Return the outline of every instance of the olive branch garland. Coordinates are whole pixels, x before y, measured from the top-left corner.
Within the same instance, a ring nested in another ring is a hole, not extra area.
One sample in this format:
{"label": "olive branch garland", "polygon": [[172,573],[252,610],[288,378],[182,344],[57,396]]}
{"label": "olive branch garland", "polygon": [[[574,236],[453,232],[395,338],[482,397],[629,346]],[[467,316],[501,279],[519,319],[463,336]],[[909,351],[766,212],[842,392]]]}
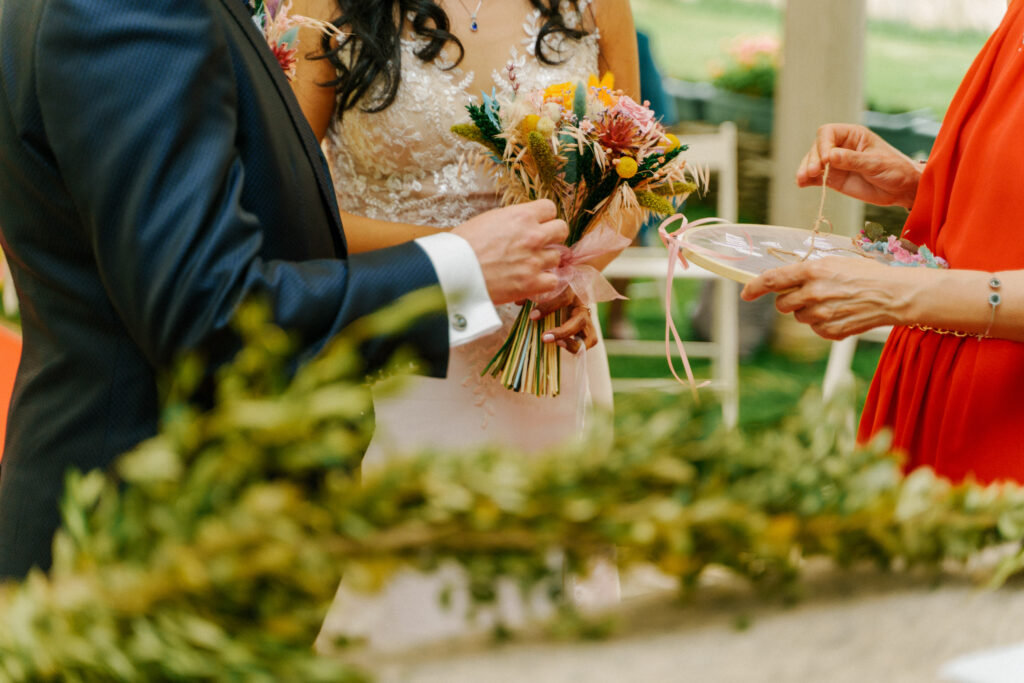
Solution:
{"label": "olive branch garland", "polygon": [[[177,401],[200,377],[198,362],[184,363],[163,431],[122,459],[113,474],[70,474],[52,572],[0,587],[0,681],[71,680],[148,680],[365,681],[370,676],[338,659],[317,657],[310,648],[342,573],[359,578],[368,590],[381,585],[402,565],[428,569],[449,560],[466,568],[474,601],[486,610],[502,577],[512,578],[525,591],[562,589],[548,556],[557,549],[571,570],[583,572],[594,549],[616,545],[622,567],[651,562],[691,591],[707,566],[725,566],[770,594],[789,594],[797,583],[803,557],[825,556],[844,566],[867,559],[885,568],[899,563],[939,569],[949,560],[964,561],[988,546],[1024,539],[1024,492],[1017,486],[952,485],[921,469],[905,479],[882,442],[858,449],[837,414],[844,408],[808,399],[797,416],[764,433],[703,433],[691,409],[645,397],[623,405],[613,436],[599,431],[574,448],[535,459],[496,449],[464,458],[431,453],[396,463],[360,481],[354,472],[369,432],[360,348],[366,339],[392,333],[440,303],[435,292],[406,298],[401,307],[358,323],[292,379],[287,375],[293,342],[257,308],[246,310],[236,323],[249,344],[220,375],[218,405],[203,415]],[[1022,567],[1014,556],[992,578],[997,583]],[[389,369],[396,373],[413,359],[403,355]]]}

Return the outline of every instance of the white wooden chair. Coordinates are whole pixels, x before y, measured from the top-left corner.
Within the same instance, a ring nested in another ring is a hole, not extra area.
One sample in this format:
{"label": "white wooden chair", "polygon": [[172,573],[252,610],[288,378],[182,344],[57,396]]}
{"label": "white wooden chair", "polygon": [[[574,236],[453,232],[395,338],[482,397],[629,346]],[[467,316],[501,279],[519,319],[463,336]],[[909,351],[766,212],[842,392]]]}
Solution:
{"label": "white wooden chair", "polygon": [[[734,428],[738,420],[738,351],[739,343],[738,284],[694,266],[686,270],[679,266],[675,271],[674,279],[712,280],[715,284],[712,340],[708,342],[685,342],[687,356],[712,359],[711,386],[721,399],[724,425]],[[717,216],[734,223],[738,216],[737,132],[735,124],[727,122],[721,125],[716,133],[685,135],[683,141],[689,148],[685,153],[688,162],[705,166],[717,175],[718,189]],[[664,282],[667,272],[667,251],[662,247],[629,247],[603,271],[608,279],[653,278],[657,283],[660,296],[664,297]],[[609,355],[641,357],[665,357],[664,341],[606,339],[605,344]],[[617,377],[612,380],[616,391],[638,391],[678,387],[674,379],[642,379]]]}
{"label": "white wooden chair", "polygon": [[861,340],[884,343],[893,329],[890,325],[873,329],[837,342],[832,343],[822,385],[822,393],[825,400],[831,399],[840,388],[853,380],[852,364],[858,341]]}

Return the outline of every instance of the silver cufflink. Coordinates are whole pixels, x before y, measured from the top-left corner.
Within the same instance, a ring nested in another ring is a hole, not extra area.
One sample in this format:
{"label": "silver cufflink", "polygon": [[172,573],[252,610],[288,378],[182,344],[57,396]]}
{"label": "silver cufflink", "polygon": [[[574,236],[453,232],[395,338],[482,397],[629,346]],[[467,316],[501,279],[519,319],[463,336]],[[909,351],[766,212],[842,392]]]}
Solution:
{"label": "silver cufflink", "polygon": [[468,324],[466,319],[463,315],[459,314],[454,314],[451,319],[451,324],[453,328],[457,331],[463,331],[467,328]]}

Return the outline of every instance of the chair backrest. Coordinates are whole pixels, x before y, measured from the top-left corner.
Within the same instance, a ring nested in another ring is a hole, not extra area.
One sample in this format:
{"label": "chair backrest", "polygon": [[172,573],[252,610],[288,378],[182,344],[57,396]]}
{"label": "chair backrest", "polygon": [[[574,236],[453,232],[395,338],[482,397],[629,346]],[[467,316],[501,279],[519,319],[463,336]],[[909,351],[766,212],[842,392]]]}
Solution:
{"label": "chair backrest", "polygon": [[7,421],[8,410],[21,353],[22,343],[20,335],[1,326],[0,327],[0,459],[2,455]]}
{"label": "chair backrest", "polygon": [[683,136],[683,142],[689,147],[684,154],[688,163],[701,165],[718,174],[718,194],[717,211],[718,217],[731,222],[738,221],[738,188],[737,135],[736,125],[731,122],[723,122],[716,133],[687,134]]}
{"label": "chair backrest", "polygon": [[[736,425],[739,412],[738,389],[738,346],[739,330],[737,286],[717,275],[694,266],[688,269],[676,268],[674,278],[705,279],[714,283],[712,344],[687,342],[687,351],[691,357],[705,357],[713,359],[711,373],[715,388],[722,400],[723,423],[731,428]],[[680,136],[689,149],[683,154],[688,163],[702,167],[716,174],[718,194],[717,215],[724,220],[736,222],[738,218],[738,189],[737,135],[735,123],[725,122],[714,133],[694,134],[687,133]],[[625,279],[648,278],[656,280],[652,292],[664,301],[665,291],[664,280],[667,275],[666,250],[659,247],[629,247],[603,271],[606,276]],[[663,341],[628,339],[605,339],[607,354],[634,357],[664,357],[665,349]],[[621,391],[645,391],[659,387],[680,388],[670,379],[629,378],[616,375],[613,379],[613,387]]]}

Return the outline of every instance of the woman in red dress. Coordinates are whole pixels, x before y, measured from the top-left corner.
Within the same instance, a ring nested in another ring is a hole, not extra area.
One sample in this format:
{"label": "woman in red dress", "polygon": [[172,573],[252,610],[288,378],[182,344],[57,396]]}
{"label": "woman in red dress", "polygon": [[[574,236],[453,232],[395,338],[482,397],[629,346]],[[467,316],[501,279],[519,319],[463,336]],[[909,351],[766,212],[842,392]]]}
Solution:
{"label": "woman in red dress", "polygon": [[749,300],[778,291],[777,308],[791,312],[825,338],[839,339],[882,325],[896,325],[884,349],[863,413],[859,436],[863,442],[885,428],[892,431],[894,448],[908,453],[908,467],[928,466],[955,481],[971,476],[982,482],[1006,479],[1024,482],[1024,159],[1024,2],[1011,2],[1006,17],[973,64],[950,107],[929,161],[922,167],[861,126],[831,125],[823,127],[796,175],[800,186],[821,185],[827,163],[829,188],[880,205],[902,205],[911,210],[903,236],[949,261],[950,270],[890,267],[873,261],[830,258],[788,266],[767,272],[744,288],[743,297]]}

